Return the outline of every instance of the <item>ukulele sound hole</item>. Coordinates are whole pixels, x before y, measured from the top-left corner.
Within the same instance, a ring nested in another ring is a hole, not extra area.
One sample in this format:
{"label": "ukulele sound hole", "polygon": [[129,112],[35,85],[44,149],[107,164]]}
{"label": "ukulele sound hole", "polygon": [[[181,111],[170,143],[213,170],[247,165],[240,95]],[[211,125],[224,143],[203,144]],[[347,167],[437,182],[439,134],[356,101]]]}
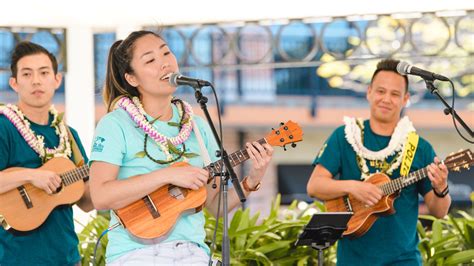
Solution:
{"label": "ukulele sound hole", "polygon": [[175,186],[169,186],[168,189],[169,194],[173,197],[178,200],[184,200],[187,194],[187,190],[186,189]]}
{"label": "ukulele sound hole", "polygon": [[57,194],[58,193],[62,190],[63,187],[62,182],[61,185],[56,189],[57,190],[53,192],[53,194]]}

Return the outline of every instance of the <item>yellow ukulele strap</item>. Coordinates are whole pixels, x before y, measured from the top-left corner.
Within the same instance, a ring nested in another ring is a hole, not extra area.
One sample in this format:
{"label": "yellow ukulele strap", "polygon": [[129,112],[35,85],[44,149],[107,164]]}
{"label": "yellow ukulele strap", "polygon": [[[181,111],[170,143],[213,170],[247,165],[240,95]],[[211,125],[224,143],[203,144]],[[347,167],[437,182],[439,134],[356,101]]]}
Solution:
{"label": "yellow ukulele strap", "polygon": [[80,166],[84,165],[84,159],[81,152],[73,135],[70,130],[70,129],[66,124],[65,128],[66,127],[69,139],[71,143],[72,154],[73,160],[76,166]]}
{"label": "yellow ukulele strap", "polygon": [[418,134],[414,131],[413,131],[409,133],[403,152],[402,162],[400,171],[400,175],[403,176],[408,176],[417,148],[419,138]]}

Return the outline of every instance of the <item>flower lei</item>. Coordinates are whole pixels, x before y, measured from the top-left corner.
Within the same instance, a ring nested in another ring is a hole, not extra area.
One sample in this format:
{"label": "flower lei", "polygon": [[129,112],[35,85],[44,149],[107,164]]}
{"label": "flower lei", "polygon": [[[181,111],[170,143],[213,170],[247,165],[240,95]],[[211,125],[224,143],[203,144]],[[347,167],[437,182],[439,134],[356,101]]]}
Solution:
{"label": "flower lei", "polygon": [[399,167],[402,161],[404,147],[407,141],[408,136],[410,132],[416,131],[408,117],[404,116],[398,123],[387,147],[379,151],[374,152],[366,148],[363,144],[363,133],[364,127],[363,120],[348,117],[344,117],[345,129],[345,136],[348,142],[356,153],[358,165],[361,171],[361,179],[364,180],[369,177],[369,170],[365,159],[372,160],[385,160],[390,156],[398,154],[386,172],[387,174],[391,175],[395,169]]}
{"label": "flower lei", "polygon": [[[180,126],[180,131],[176,137],[168,137],[158,132],[152,124],[147,120],[145,111],[138,97],[134,97],[131,99],[127,97],[123,97],[117,101],[117,106],[126,111],[134,122],[144,131],[146,135],[153,139],[154,141],[165,154],[167,161],[155,161],[159,163],[169,163],[177,160],[180,157],[173,159],[172,153],[182,155],[184,154],[184,149],[181,153],[177,150],[176,146],[184,143],[190,136],[192,129],[192,124],[191,122],[193,114],[192,107],[186,102],[182,101],[182,108],[178,108],[179,115],[182,118]],[[146,138],[145,140],[145,154],[146,152]],[[143,157],[144,155],[140,155],[136,155]]]}
{"label": "flower lei", "polygon": [[61,115],[60,116],[52,104],[49,111],[53,116],[53,120],[50,126],[55,128],[55,132],[59,137],[59,145],[53,149],[45,147],[43,135],[36,135],[34,131],[31,128],[30,122],[26,119],[24,115],[16,105],[8,104],[6,105],[0,106],[0,113],[6,116],[17,129],[27,143],[40,157],[43,163],[54,157],[64,157],[66,158],[71,156],[72,151],[66,126]]}

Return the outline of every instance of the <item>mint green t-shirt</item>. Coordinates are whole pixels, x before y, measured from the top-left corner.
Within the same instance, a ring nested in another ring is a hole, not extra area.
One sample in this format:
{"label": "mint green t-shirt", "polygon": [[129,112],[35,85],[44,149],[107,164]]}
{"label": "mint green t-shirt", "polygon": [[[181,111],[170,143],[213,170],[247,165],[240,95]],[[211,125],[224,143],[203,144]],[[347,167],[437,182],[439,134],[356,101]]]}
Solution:
{"label": "mint green t-shirt", "polygon": [[[400,197],[395,199],[394,206],[396,213],[388,216],[379,217],[369,230],[362,236],[354,239],[344,238],[338,241],[337,252],[337,265],[421,265],[421,257],[417,246],[419,241],[416,229],[418,216],[419,195],[423,196],[431,190],[431,183],[427,177],[401,190]],[[344,125],[335,130],[326,142],[318,157],[314,160],[314,164],[321,164],[335,177],[341,180],[360,180],[361,173],[357,164],[355,152],[345,138]],[[423,168],[433,162],[435,155],[433,148],[427,141],[420,137],[410,172]],[[373,151],[378,151],[387,147],[390,140],[390,136],[382,136],[373,132],[370,127],[369,120],[365,120],[363,143],[366,148]],[[400,177],[399,167],[388,177],[392,179]],[[367,162],[371,174],[381,170],[371,166],[368,159]],[[390,156],[386,161],[391,162],[395,156]]]}
{"label": "mint green t-shirt", "polygon": [[[122,109],[118,108],[101,119],[97,126],[91,154],[91,161],[101,161],[120,166],[117,179],[124,179],[168,167],[170,164],[162,165],[154,162],[146,157],[141,158],[135,154],[144,151],[144,141],[145,135],[142,129],[138,128],[127,112]],[[162,242],[166,242],[178,240],[183,240],[196,243],[209,254],[209,249],[205,243],[204,216],[202,211],[194,214],[182,214],[171,231],[167,234]],[[134,250],[147,247],[147,244],[136,241],[123,227],[119,226],[107,234],[109,239],[106,254],[108,264],[123,255]],[[215,152],[218,148],[209,126],[203,119],[197,116],[192,116],[199,128],[204,142],[212,161],[216,161]],[[169,122],[157,121],[152,125],[162,134],[169,137],[177,136],[180,128],[168,124],[168,122],[179,123],[178,109],[173,104],[173,117]],[[185,142],[186,152],[201,154],[198,142],[194,130]],[[151,138],[148,138],[147,151],[154,158],[160,160],[166,160],[165,155]],[[194,166],[205,167],[202,155],[191,159],[187,162]],[[118,222],[112,211],[110,225],[114,225]],[[180,144],[178,148],[183,148]]]}
{"label": "mint green t-shirt", "polygon": [[[70,205],[61,205],[54,209],[42,225],[32,231],[26,232],[12,232],[5,231],[0,225],[0,266],[37,265],[74,265],[80,261],[80,257],[78,249],[78,238],[74,230],[73,211]],[[4,115],[0,115],[0,171],[13,167],[38,168],[42,165],[42,160],[38,155],[26,142],[15,127]],[[30,121],[31,129],[38,135],[44,136],[45,146],[50,148],[57,147],[59,143],[59,138],[55,132],[55,128],[50,126],[54,116],[50,115],[49,125],[40,125]],[[86,162],[87,158],[79,138],[76,131],[70,128],[73,136]]]}

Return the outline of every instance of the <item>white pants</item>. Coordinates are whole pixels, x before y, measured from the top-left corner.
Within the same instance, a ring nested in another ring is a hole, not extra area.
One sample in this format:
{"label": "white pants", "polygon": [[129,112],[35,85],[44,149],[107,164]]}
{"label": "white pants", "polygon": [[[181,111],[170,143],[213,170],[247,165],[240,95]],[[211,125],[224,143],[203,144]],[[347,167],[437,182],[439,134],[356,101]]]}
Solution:
{"label": "white pants", "polygon": [[124,265],[129,266],[158,265],[187,265],[206,266],[208,265],[209,257],[207,253],[195,243],[183,241],[171,241],[173,242],[161,243],[152,245],[146,248],[135,250],[127,254],[120,257],[107,265],[114,266],[120,266]]}

